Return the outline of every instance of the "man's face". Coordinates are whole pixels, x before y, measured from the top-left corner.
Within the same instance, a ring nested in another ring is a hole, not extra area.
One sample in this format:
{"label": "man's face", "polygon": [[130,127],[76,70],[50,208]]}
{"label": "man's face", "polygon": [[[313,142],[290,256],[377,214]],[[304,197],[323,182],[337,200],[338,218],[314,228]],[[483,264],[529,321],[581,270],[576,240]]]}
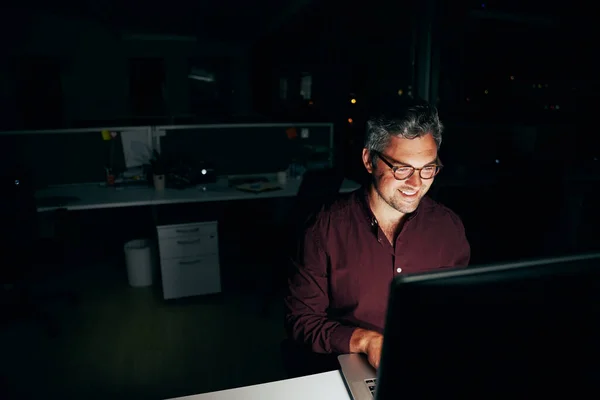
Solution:
{"label": "man's face", "polygon": [[[394,176],[393,170],[377,156],[375,160],[375,169],[370,161],[370,155],[368,149],[363,149],[363,162],[368,172],[372,174],[374,188],[384,202],[394,209],[401,213],[406,214],[414,212],[423,196],[427,193],[434,179],[422,179],[417,169],[407,180],[397,180]],[[435,163],[437,159],[437,148],[435,140],[430,133],[421,137],[410,139],[392,137],[386,149],[380,155],[394,166],[411,166],[417,168],[421,168]]]}

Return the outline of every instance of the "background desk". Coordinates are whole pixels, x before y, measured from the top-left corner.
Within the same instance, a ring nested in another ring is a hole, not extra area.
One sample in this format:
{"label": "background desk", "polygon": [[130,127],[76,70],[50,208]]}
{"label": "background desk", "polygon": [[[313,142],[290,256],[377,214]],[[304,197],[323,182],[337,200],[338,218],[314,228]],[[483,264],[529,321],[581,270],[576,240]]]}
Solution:
{"label": "background desk", "polygon": [[177,400],[289,400],[351,400],[342,377],[340,371],[332,371],[324,373],[285,380],[209,393],[182,397],[178,398]]}
{"label": "background desk", "polygon": [[[37,208],[38,212],[52,211],[57,209],[78,210],[90,210],[94,209],[172,204],[200,202],[210,202],[236,200],[266,199],[281,197],[294,197],[298,192],[301,180],[290,180],[282,189],[260,193],[245,192],[228,186],[226,179],[220,179],[217,183],[182,189],[166,189],[162,192],[158,192],[151,187],[141,186],[105,187],[98,183],[56,186],[36,191]],[[359,188],[359,184],[345,178],[340,189],[341,193],[350,192]]]}
{"label": "background desk", "polygon": [[[103,257],[113,255],[122,261],[123,244],[137,238],[150,238],[158,244],[164,298],[173,298],[212,293],[224,290],[253,288],[261,293],[269,293],[275,263],[265,262],[265,257],[275,260],[283,246],[274,243],[273,237],[283,236],[285,226],[281,224],[289,213],[289,203],[298,195],[301,180],[290,180],[281,189],[259,193],[245,192],[229,186],[227,179],[219,179],[216,183],[182,189],[166,188],[163,192],[147,186],[107,187],[98,183],[90,184],[55,186],[36,192],[37,210],[48,232],[56,232],[56,220],[65,219],[64,226],[74,226],[74,242],[94,243]],[[156,231],[188,230],[210,225],[210,234],[188,237],[162,236]],[[349,192],[359,188],[359,184],[349,180],[344,180],[339,192]],[[85,253],[80,245],[73,245],[74,251]],[[225,281],[223,285],[217,282],[221,279]],[[210,250],[205,246],[210,241]]]}

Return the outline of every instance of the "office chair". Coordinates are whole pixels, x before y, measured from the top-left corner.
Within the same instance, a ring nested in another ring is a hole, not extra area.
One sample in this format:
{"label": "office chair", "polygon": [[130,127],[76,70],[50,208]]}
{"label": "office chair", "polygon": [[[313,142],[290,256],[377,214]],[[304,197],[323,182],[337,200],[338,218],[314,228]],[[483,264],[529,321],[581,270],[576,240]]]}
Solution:
{"label": "office chair", "polygon": [[334,201],[337,196],[344,178],[342,174],[332,167],[327,169],[311,170],[305,172],[298,192],[290,211],[285,219],[277,226],[273,246],[273,250],[270,254],[269,267],[269,275],[266,280],[266,293],[261,310],[262,314],[267,314],[270,306],[280,295],[287,282],[289,257],[294,252],[297,239],[305,228],[311,217],[315,215],[322,207]]}
{"label": "office chair", "polygon": [[324,206],[334,201],[337,197],[344,178],[340,172],[333,168],[326,168],[317,170],[310,170],[304,173],[288,222],[289,227],[293,229],[293,233],[297,233],[299,229],[303,229],[308,219],[312,214],[317,212]]}
{"label": "office chair", "polygon": [[[272,290],[267,300],[267,305],[277,298],[281,288],[286,287],[290,269],[290,258],[298,248],[301,236],[306,228],[320,210],[333,202],[339,195],[339,191],[343,181],[343,175],[331,167],[327,169],[309,171],[304,174],[295,203],[284,230],[285,234],[281,236],[281,251],[274,266]],[[287,336],[280,344],[280,349],[285,372],[288,379],[331,371],[339,369],[337,354],[321,354],[315,353],[307,346],[293,340],[288,332]]]}
{"label": "office chair", "polygon": [[48,335],[55,336],[58,332],[58,325],[49,315],[42,310],[41,304],[46,304],[49,300],[62,299],[74,304],[77,299],[73,293],[59,293],[48,296],[36,295],[32,291],[33,277],[36,271],[36,257],[46,257],[40,254],[37,213],[33,185],[29,174],[21,169],[12,168],[3,172],[0,182],[0,186],[3,190],[0,199],[1,226],[2,234],[0,238],[0,285],[0,304],[2,308],[3,324],[17,319],[30,318],[41,324]]}

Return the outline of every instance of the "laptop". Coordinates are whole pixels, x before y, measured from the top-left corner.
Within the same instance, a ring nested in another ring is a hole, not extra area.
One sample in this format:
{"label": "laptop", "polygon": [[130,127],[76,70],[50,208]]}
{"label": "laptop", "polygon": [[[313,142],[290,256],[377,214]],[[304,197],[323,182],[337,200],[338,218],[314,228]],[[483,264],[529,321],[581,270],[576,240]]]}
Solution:
{"label": "laptop", "polygon": [[353,400],[450,397],[457,398],[482,398],[505,396],[512,398],[539,397],[564,392],[573,398],[576,391],[594,397],[600,389],[600,253],[594,253],[484,266],[454,269],[396,277],[391,283],[380,367],[375,372],[363,354],[346,354],[338,357],[345,383]]}

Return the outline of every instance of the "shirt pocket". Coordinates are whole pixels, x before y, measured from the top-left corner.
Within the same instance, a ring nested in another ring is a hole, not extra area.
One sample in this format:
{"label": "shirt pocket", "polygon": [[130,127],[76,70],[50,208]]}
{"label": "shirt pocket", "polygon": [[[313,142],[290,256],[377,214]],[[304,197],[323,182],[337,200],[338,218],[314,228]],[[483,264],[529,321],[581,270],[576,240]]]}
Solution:
{"label": "shirt pocket", "polygon": [[404,255],[402,255],[400,264],[404,264],[403,272],[408,273],[420,273],[442,269],[444,269],[449,266],[445,256],[448,250],[444,248],[444,244],[424,241],[421,244],[413,243],[413,247]]}

